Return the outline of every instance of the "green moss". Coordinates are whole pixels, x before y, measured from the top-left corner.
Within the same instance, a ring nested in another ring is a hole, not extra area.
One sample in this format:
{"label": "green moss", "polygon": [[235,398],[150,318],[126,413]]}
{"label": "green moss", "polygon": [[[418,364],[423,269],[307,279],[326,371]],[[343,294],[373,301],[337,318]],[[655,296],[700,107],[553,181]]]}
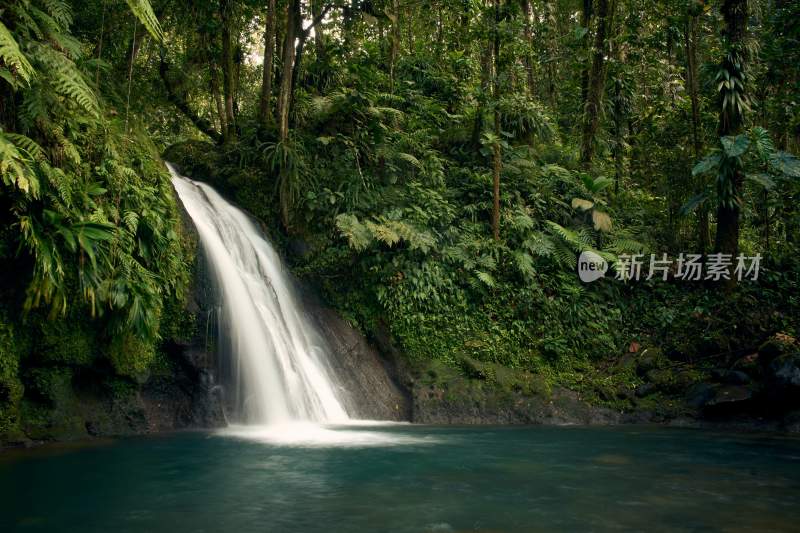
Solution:
{"label": "green moss", "polygon": [[0,315],[0,437],[13,434],[18,430],[19,414],[19,403],[23,395],[24,388],[18,375],[22,343],[18,338],[12,326],[2,320],[2,315]]}
{"label": "green moss", "polygon": [[129,377],[140,382],[145,382],[149,374],[149,370],[156,357],[156,351],[153,343],[145,341],[132,334],[120,334],[111,341],[108,349],[109,357],[115,370],[119,375]]}
{"label": "green moss", "polygon": [[65,367],[43,367],[29,370],[26,375],[26,380],[29,396],[34,398],[45,404],[54,407],[62,406],[70,402],[74,395],[72,388],[72,381],[73,373],[72,369]]}
{"label": "green moss", "polygon": [[67,320],[43,320],[39,327],[41,335],[37,341],[35,351],[38,360],[46,364],[59,364],[81,366],[87,366],[91,364],[97,355],[96,338],[96,332],[88,323],[86,319],[81,320],[77,316]]}

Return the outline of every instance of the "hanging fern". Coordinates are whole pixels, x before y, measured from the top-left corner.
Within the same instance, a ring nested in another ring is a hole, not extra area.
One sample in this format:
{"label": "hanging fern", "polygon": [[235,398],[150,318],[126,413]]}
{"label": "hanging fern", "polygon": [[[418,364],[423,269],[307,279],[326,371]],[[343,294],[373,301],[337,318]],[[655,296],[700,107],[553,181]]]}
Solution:
{"label": "hanging fern", "polygon": [[38,180],[32,167],[31,168],[32,159],[30,156],[26,157],[10,139],[4,134],[0,133],[0,173],[5,184],[13,186],[24,192],[29,192],[36,197],[38,190]]}
{"label": "hanging fern", "polygon": [[155,15],[151,6],[149,0],[126,0],[131,11],[136,16],[146,29],[159,43],[163,43],[164,39],[163,31],[156,16]]}
{"label": "hanging fern", "polygon": [[71,7],[64,0],[42,0],[43,4],[50,15],[63,29],[67,29],[72,24],[73,16]]}
{"label": "hanging fern", "polygon": [[14,68],[11,76],[2,76],[14,87],[19,86],[14,77],[17,76],[22,79],[25,83],[29,83],[36,73],[26,57],[21,51],[17,42],[4,24],[0,21],[0,57],[7,68],[1,68],[0,72],[9,72],[8,67]]}

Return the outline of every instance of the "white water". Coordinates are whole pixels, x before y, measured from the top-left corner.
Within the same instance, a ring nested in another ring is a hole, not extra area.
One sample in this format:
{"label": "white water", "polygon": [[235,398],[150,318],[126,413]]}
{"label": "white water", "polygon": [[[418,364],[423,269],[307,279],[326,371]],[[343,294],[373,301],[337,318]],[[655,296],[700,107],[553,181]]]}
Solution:
{"label": "white water", "polygon": [[232,358],[234,383],[227,393],[235,395],[233,420],[250,425],[268,425],[272,427],[291,427],[303,422],[334,424],[348,424],[350,420],[343,403],[344,392],[336,385],[333,373],[327,366],[325,343],[304,315],[277,253],[249,217],[224,199],[210,186],[181,176],[168,164],[174,186],[183,204],[196,226],[218,290],[221,294],[220,329],[223,333],[224,351]]}

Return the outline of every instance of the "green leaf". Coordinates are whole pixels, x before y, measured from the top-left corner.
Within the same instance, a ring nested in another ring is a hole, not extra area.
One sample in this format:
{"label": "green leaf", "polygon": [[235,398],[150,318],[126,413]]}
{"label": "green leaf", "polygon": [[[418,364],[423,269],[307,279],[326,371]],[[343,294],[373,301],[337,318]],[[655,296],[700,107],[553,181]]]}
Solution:
{"label": "green leaf", "polygon": [[734,137],[730,136],[722,137],[721,142],[724,151],[727,156],[733,158],[739,157],[746,152],[750,144],[750,140],[747,135],[743,134]]}
{"label": "green leaf", "polygon": [[34,77],[35,72],[32,66],[20,49],[18,44],[6,26],[0,21],[0,57],[6,65],[12,66],[15,70],[15,74],[27,83]]}
{"label": "green leaf", "polygon": [[681,207],[679,211],[679,215],[684,216],[688,215],[690,213],[709,198],[709,194],[707,192],[703,192],[693,197],[685,204]]}
{"label": "green leaf", "polygon": [[718,167],[720,162],[721,158],[719,154],[715,154],[707,157],[702,160],[695,165],[692,170],[692,176],[697,176]]}
{"label": "green leaf", "polygon": [[774,180],[767,174],[763,173],[756,174],[747,174],[746,179],[761,186],[762,187],[767,190],[770,190],[774,188],[775,184]]}
{"label": "green leaf", "polygon": [[599,176],[601,177],[596,178],[593,183],[592,192],[597,193],[611,186],[615,182],[610,178],[603,176]]}
{"label": "green leaf", "polygon": [[160,43],[163,43],[164,39],[164,34],[150,4],[149,0],[125,0],[133,13],[145,27],[150,34]]}
{"label": "green leaf", "polygon": [[612,227],[612,221],[610,216],[606,213],[595,209],[592,213],[592,218],[594,225],[595,229],[599,231],[606,232],[610,231]]}
{"label": "green leaf", "polygon": [[573,198],[571,205],[573,209],[579,209],[585,211],[592,208],[595,204],[591,201],[580,198]]}
{"label": "green leaf", "polygon": [[781,151],[781,152],[774,153],[770,159],[770,165],[785,176],[793,178],[800,178],[800,159],[791,154]]}

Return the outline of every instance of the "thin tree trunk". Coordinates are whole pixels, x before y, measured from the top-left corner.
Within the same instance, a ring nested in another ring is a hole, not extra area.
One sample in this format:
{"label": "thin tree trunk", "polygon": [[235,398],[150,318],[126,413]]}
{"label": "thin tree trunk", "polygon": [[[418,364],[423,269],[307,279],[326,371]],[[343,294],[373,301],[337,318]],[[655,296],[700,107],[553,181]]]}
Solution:
{"label": "thin tree trunk", "polygon": [[[726,56],[721,67],[726,70],[729,76],[743,79],[746,71],[745,42],[748,17],[748,0],[724,0],[721,9],[725,23]],[[729,189],[719,203],[717,213],[717,228],[715,250],[719,253],[731,254],[735,256],[738,252],[738,245],[740,230],[740,210],[738,198],[744,177],[741,167],[731,170]],[[744,116],[744,108],[733,104],[730,98],[722,99],[723,94],[719,94],[721,98],[719,133],[720,137],[738,135],[743,130]],[[746,104],[748,96],[741,90],[738,95]],[[722,91],[726,90],[723,86]]]}
{"label": "thin tree trunk", "polygon": [[220,8],[222,23],[222,56],[223,83],[226,123],[227,127],[223,134],[226,143],[235,139],[235,127],[234,98],[236,82],[234,68],[232,33],[231,28],[232,23],[231,18],[231,10],[232,8],[230,0],[221,0]]}
{"label": "thin tree trunk", "polygon": [[481,69],[480,76],[480,80],[481,90],[476,111],[472,135],[472,144],[477,151],[480,147],[481,136],[483,132],[484,124],[485,105],[491,88],[493,46],[488,43],[482,47],[480,62]]}
{"label": "thin tree trunk", "polygon": [[324,39],[324,35],[321,21],[323,17],[322,8],[322,0],[309,0],[311,5],[312,18],[321,20],[314,28],[314,36],[315,52],[317,61],[322,61],[325,57],[326,53]]}
{"label": "thin tree trunk", "polygon": [[614,111],[613,124],[614,144],[613,153],[615,173],[615,194],[619,193],[621,181],[624,171],[624,154],[623,149],[624,137],[623,133],[624,115],[624,104],[622,90],[622,80],[614,80]]}
{"label": "thin tree trunk", "polygon": [[302,27],[302,18],[298,1],[298,8],[295,15],[296,29],[296,40],[294,61],[292,66],[291,83],[289,94],[289,114],[290,118],[293,105],[293,98],[297,84],[305,45],[307,41],[311,31],[318,27],[322,20],[328,12],[332,5],[329,5],[316,14],[307,29]]}
{"label": "thin tree trunk", "polygon": [[207,120],[199,116],[194,112],[186,101],[175,89],[169,79],[168,72],[168,66],[165,59],[162,54],[160,60],[159,73],[167,91],[168,100],[174,104],[198,129],[209,137],[218,144],[222,142],[222,137]]}
{"label": "thin tree trunk", "polygon": [[220,92],[217,68],[213,63],[209,63],[210,78],[210,82],[212,94],[220,124],[220,131],[224,132],[227,131],[227,123],[224,103]]}
{"label": "thin tree trunk", "polygon": [[598,20],[594,46],[592,66],[589,78],[589,84],[584,112],[581,151],[581,160],[584,166],[589,166],[594,156],[595,138],[599,123],[604,89],[606,68],[605,61],[608,37],[613,27],[613,18],[617,0],[598,0]]}
{"label": "thin tree trunk", "polygon": [[[588,53],[590,38],[591,22],[593,15],[593,4],[592,0],[583,0],[581,15],[581,26],[585,31],[582,41],[582,49]],[[581,100],[585,105],[587,101],[588,90],[589,86],[589,62],[587,56],[587,60],[583,62],[583,67],[581,73]]]}
{"label": "thin tree trunk", "polygon": [[389,61],[390,81],[390,92],[394,94],[395,80],[395,68],[401,42],[401,31],[399,19],[400,15],[399,2],[398,0],[392,0],[392,9],[390,38],[391,42],[390,47]]}
{"label": "thin tree trunk", "polygon": [[533,14],[531,0],[523,0],[524,4],[524,33],[526,50],[524,56],[527,79],[527,94],[532,97],[534,95],[535,85],[533,63],[533,35],[531,26]]}
{"label": "thin tree trunk", "polygon": [[300,0],[290,0],[290,4],[286,14],[286,21],[283,48],[281,76],[277,107],[278,115],[279,137],[280,141],[284,141],[288,138],[289,126],[289,111],[291,100],[291,93],[294,63],[296,51],[295,46],[297,28],[300,15]]}
{"label": "thin tree trunk", "polygon": [[499,242],[500,236],[500,181],[501,165],[500,132],[500,122],[501,118],[498,104],[500,97],[500,40],[499,33],[500,11],[500,0],[494,0],[494,33],[493,43],[494,63],[494,81],[493,85],[494,109],[494,126],[495,140],[493,148],[493,196],[492,227],[494,240]]}
{"label": "thin tree trunk", "polygon": [[273,80],[273,67],[275,46],[276,28],[276,0],[268,0],[264,38],[265,42],[264,49],[264,57],[262,69],[262,83],[259,104],[259,120],[262,125],[265,126],[272,121],[271,103]]}
{"label": "thin tree trunk", "polygon": [[[687,88],[690,96],[692,119],[692,135],[694,160],[698,162],[702,154],[702,139],[700,133],[699,93],[697,52],[699,16],[693,12],[688,14],[684,33],[686,54],[686,68]],[[699,252],[704,254],[709,247],[709,231],[708,208],[703,204],[698,207],[697,228]],[[695,186],[702,191],[705,187],[705,179],[701,174]]]}

